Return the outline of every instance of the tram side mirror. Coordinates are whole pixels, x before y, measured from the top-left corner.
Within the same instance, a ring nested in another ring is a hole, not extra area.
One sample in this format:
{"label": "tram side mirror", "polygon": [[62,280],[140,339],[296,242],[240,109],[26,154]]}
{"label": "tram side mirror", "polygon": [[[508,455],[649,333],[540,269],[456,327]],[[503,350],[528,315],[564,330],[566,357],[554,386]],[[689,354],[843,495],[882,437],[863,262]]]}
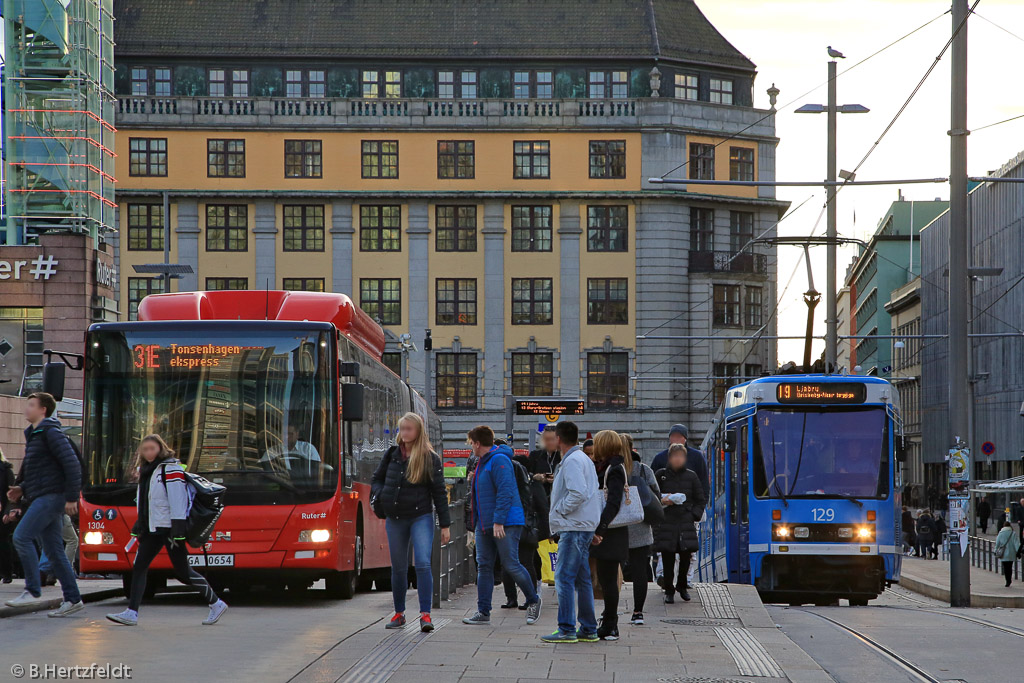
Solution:
{"label": "tram side mirror", "polygon": [[50,394],[58,401],[62,400],[65,384],[65,377],[66,365],[63,361],[57,362],[45,362],[42,375],[42,390]]}
{"label": "tram side mirror", "polygon": [[737,434],[735,430],[728,430],[725,432],[724,451],[731,453],[736,451],[737,443]]}
{"label": "tram side mirror", "polygon": [[897,461],[901,463],[905,463],[907,458],[906,440],[904,435],[900,435],[896,437],[895,450],[895,456]]}
{"label": "tram side mirror", "polygon": [[364,386],[359,383],[346,383],[341,385],[342,389],[341,395],[342,405],[342,419],[346,421],[362,421],[364,417]]}

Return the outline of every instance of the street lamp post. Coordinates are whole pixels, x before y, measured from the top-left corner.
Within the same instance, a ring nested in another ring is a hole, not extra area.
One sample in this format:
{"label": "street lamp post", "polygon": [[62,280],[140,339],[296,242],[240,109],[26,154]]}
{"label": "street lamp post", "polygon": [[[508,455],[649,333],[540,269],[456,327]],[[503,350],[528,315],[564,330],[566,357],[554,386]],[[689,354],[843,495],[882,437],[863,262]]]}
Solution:
{"label": "street lamp post", "polygon": [[[797,109],[795,113],[827,113],[827,181],[826,185],[827,207],[827,233],[826,326],[826,343],[825,358],[826,372],[836,371],[838,339],[837,300],[837,221],[836,198],[837,187],[835,183],[837,176],[837,114],[842,113],[867,113],[869,109],[859,104],[837,105],[836,79],[837,75],[837,62],[833,59],[828,62],[828,105],[806,104]],[[848,174],[844,179],[852,180],[852,174]]]}

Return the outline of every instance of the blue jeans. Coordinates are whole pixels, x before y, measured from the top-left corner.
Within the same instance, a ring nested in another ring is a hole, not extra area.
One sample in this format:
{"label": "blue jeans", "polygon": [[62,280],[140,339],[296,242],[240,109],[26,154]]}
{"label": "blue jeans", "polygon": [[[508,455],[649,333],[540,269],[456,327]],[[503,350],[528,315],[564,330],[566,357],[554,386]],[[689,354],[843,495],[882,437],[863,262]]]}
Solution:
{"label": "blue jeans", "polygon": [[524,594],[527,605],[537,601],[539,597],[527,570],[522,564],[519,557],[519,540],[523,529],[522,525],[505,526],[505,538],[498,539],[492,533],[485,533],[478,528],[475,532],[478,573],[478,611],[484,614],[490,614],[494,587],[494,565],[496,556],[500,558],[503,569],[508,572]]}
{"label": "blue jeans", "polygon": [[591,634],[597,632],[597,623],[589,563],[589,549],[594,535],[593,531],[568,531],[560,533],[555,571],[555,586],[558,599],[558,623],[559,631],[564,634],[575,634],[577,618],[576,610],[578,601],[580,631]]}
{"label": "blue jeans", "polygon": [[431,512],[412,519],[386,519],[386,526],[391,562],[392,591],[396,613],[404,613],[406,608],[406,593],[408,589],[409,545],[413,548],[420,613],[431,613],[433,583],[431,567],[431,559],[434,534],[434,520]]}
{"label": "blue jeans", "polygon": [[73,570],[65,554],[62,533],[65,501],[63,494],[46,494],[32,501],[14,532],[13,541],[21,561],[25,576],[25,589],[34,596],[41,596],[41,590],[38,551],[34,541],[38,541],[51,561],[53,571],[61,585],[64,600],[75,604],[82,600]]}

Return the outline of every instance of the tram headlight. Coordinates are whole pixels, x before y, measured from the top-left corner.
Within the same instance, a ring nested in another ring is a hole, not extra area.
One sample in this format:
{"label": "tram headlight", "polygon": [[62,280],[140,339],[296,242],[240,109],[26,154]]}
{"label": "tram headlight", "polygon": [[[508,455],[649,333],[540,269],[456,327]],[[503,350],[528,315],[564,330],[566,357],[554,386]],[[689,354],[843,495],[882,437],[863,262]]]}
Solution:
{"label": "tram headlight", "polygon": [[96,545],[113,544],[114,540],[113,536],[110,532],[90,531],[83,534],[83,545]]}
{"label": "tram headlight", "polygon": [[874,536],[874,528],[870,526],[858,526],[857,529],[857,536],[859,540],[863,541],[867,540],[871,540]]}
{"label": "tram headlight", "polygon": [[793,537],[800,539],[805,539],[809,538],[809,527],[805,526],[798,526],[793,528]]}
{"label": "tram headlight", "polygon": [[331,534],[329,530],[324,529],[308,530],[309,529],[300,531],[298,542],[309,542],[320,543],[329,541],[331,538]]}
{"label": "tram headlight", "polygon": [[776,525],[774,530],[777,537],[782,539],[786,539],[790,537],[791,533],[790,528],[784,525]]}
{"label": "tram headlight", "polygon": [[854,531],[852,527],[840,527],[837,532],[839,538],[850,539],[853,537],[853,531]]}

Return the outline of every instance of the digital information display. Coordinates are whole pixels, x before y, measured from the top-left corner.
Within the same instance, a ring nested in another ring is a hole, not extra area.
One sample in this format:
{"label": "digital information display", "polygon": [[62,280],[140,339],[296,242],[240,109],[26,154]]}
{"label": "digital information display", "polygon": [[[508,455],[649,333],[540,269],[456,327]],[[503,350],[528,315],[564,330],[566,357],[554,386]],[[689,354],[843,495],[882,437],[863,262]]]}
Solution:
{"label": "digital information display", "polygon": [[841,404],[854,404],[863,403],[866,399],[866,385],[859,383],[819,383],[794,382],[777,384],[777,399],[779,403],[790,404],[816,404],[820,403]]}
{"label": "digital information display", "polygon": [[545,416],[584,415],[584,400],[580,399],[525,399],[516,401],[516,415],[540,415]]}
{"label": "digital information display", "polygon": [[254,349],[264,349],[262,347],[210,344],[199,344],[181,345],[172,343],[167,345],[149,344],[133,346],[133,364],[136,369],[177,368],[192,368],[215,367],[220,365],[221,360],[239,355],[243,352]]}

